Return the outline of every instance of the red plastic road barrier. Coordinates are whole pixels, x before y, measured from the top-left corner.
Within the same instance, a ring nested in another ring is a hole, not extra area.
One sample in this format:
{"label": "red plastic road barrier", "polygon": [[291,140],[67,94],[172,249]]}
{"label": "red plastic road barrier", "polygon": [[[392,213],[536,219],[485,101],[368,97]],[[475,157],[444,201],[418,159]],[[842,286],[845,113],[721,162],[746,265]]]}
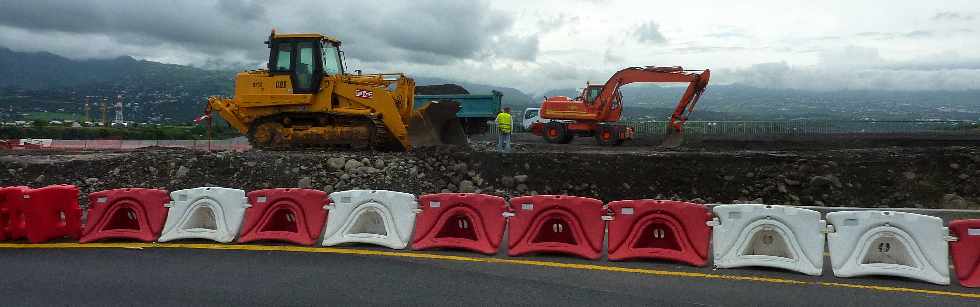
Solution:
{"label": "red plastic road barrier", "polygon": [[466,193],[444,193],[436,194],[422,195],[419,199],[421,213],[416,217],[415,227],[412,244],[412,249],[419,250],[435,248],[455,248],[464,249],[491,255],[496,253],[503,238],[506,221],[504,214],[507,210],[507,204],[504,198],[490,195]]}
{"label": "red plastic road barrier", "polygon": [[980,219],[971,219],[967,220],[958,220],[950,222],[948,226],[952,235],[957,237],[957,241],[951,242],[950,249],[957,278],[962,286],[969,287],[980,287]]}
{"label": "red plastic road barrier", "polygon": [[515,210],[514,215],[510,220],[508,256],[514,256],[538,252],[550,252],[570,254],[593,260],[600,258],[605,227],[602,217],[604,212],[602,201],[584,197],[549,195],[514,197],[509,201]]}
{"label": "red plastic road barrier", "polygon": [[27,186],[17,186],[13,187],[0,187],[0,241],[23,239],[26,235],[25,228],[20,211],[20,207],[23,196],[29,189]]}
{"label": "red plastic road barrier", "polygon": [[712,217],[706,206],[692,203],[664,200],[626,200],[612,202],[607,205],[613,212],[613,218],[609,223],[609,231],[608,258],[615,261],[640,258],[663,259],[687,263],[696,266],[704,266],[707,262],[711,231],[707,224]]}
{"label": "red plastic road barrier", "polygon": [[290,242],[301,245],[313,245],[319,237],[326,222],[327,212],[324,207],[331,203],[327,193],[318,190],[287,188],[278,188],[253,191],[247,194],[251,207],[246,209],[243,226],[238,242],[248,242],[260,240],[274,240]]}
{"label": "red plastic road barrier", "polygon": [[170,199],[167,191],[156,189],[130,188],[100,191],[89,194],[88,218],[79,243],[86,243],[109,238],[126,238],[149,242],[155,241],[159,237],[165,222],[168,210],[165,206]]}
{"label": "red plastic road barrier", "polygon": [[24,213],[27,239],[32,243],[41,243],[53,239],[67,236],[73,239],[79,239],[81,232],[81,210],[77,200],[79,193],[78,188],[72,185],[54,185],[41,188],[28,190],[22,199],[20,210]]}

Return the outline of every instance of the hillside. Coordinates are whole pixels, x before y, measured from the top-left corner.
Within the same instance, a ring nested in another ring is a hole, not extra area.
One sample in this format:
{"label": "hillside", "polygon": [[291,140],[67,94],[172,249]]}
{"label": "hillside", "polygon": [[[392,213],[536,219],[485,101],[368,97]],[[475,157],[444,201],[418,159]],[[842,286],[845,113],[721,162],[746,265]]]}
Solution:
{"label": "hillside", "polygon": [[[105,97],[111,101],[116,95],[125,95],[126,118],[152,122],[186,122],[200,114],[208,95],[231,95],[235,72],[206,70],[187,66],[160,63],[124,57],[96,60],[72,60],[52,54],[16,52],[0,47],[0,73],[7,77],[0,78],[0,110],[0,120],[23,119],[25,113],[36,119],[66,117],[77,118],[83,115],[85,96],[94,96],[93,103]],[[699,104],[691,120],[781,120],[803,118],[904,120],[940,119],[977,120],[980,116],[980,91],[811,91],[755,88],[746,86],[712,84]],[[625,115],[630,118],[661,119],[668,117],[685,87],[634,84],[623,88]],[[503,104],[518,110],[539,106],[542,96],[578,96],[575,89],[556,89],[540,94],[529,94],[515,88],[457,81],[427,76],[413,76],[419,86],[452,83],[461,85],[472,94],[486,94],[493,90],[503,93]],[[98,112],[97,104],[92,107],[93,118]]]}

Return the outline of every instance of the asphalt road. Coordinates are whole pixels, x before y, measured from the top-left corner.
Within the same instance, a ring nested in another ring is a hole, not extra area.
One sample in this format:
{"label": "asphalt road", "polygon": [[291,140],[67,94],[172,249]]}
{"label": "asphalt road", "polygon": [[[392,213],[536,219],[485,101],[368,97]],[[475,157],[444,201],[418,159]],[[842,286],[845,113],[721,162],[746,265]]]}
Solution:
{"label": "asphalt road", "polygon": [[[463,252],[444,251],[423,253],[439,257],[412,257],[415,252],[393,253],[385,249],[357,246],[348,248],[362,254],[163,248],[129,249],[0,249],[0,300],[4,306],[52,306],[183,305],[188,306],[393,305],[537,305],[758,306],[980,306],[980,289],[936,285],[900,279],[882,278],[836,279],[828,271],[822,278],[775,270],[716,270],[659,262],[593,262],[562,256],[494,257],[503,260],[486,262],[487,257]],[[868,285],[893,288],[867,288]]]}

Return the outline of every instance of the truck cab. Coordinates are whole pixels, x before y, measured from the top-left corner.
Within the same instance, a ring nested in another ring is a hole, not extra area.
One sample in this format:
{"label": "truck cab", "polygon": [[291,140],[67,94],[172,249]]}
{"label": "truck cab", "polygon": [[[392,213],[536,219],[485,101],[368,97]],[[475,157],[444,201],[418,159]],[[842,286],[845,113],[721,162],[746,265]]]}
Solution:
{"label": "truck cab", "polygon": [[553,121],[549,119],[542,119],[540,116],[540,108],[526,108],[523,113],[522,122],[522,127],[526,130],[531,130],[531,128],[535,123],[539,123],[543,124]]}

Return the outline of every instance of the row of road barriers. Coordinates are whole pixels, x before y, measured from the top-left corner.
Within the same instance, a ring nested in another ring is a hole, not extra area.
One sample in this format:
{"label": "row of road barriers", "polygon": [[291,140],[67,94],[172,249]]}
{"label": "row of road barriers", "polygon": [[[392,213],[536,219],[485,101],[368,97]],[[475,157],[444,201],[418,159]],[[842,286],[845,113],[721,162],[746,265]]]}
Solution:
{"label": "row of road barriers", "polygon": [[490,255],[497,254],[506,234],[508,257],[537,253],[562,253],[594,260],[601,259],[604,248],[609,260],[660,259],[704,267],[711,261],[716,268],[771,267],[813,275],[823,275],[825,245],[829,253],[833,274],[838,277],[888,275],[950,285],[949,255],[960,285],[980,288],[980,219],[955,220],[945,227],[942,218],[906,212],[871,210],[836,211],[825,214],[805,208],[759,204],[707,205],[667,200],[624,200],[607,203],[586,197],[555,195],[524,196],[507,199],[487,194],[451,193],[420,195],[381,190],[352,190],[329,193],[311,189],[284,188],[250,191],[217,187],[204,187],[168,192],[160,189],[126,188],[90,193],[84,226],[76,186],[58,185],[35,189],[21,186],[0,188],[0,240],[23,240],[34,244],[66,237],[85,243],[108,239],[126,239],[163,242],[186,239],[205,239],[223,243],[265,241],[279,241],[308,246],[332,246],[353,243],[375,244],[394,249],[462,249]]}

